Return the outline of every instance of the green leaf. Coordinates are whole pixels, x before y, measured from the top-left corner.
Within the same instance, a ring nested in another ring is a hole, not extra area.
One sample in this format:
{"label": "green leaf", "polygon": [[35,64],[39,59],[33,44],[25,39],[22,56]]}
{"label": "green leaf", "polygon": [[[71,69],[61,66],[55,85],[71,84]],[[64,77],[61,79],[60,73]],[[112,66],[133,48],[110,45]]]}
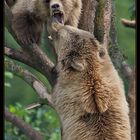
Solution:
{"label": "green leaf", "polygon": [[3,29],[5,30],[4,33],[5,31],[4,38],[5,44],[10,47],[16,48],[20,48],[20,46],[15,40],[12,35],[11,35],[6,27]]}
{"label": "green leaf", "polygon": [[12,79],[13,78],[13,74],[10,72],[6,71],[5,73],[4,71],[4,75],[9,78]]}
{"label": "green leaf", "polygon": [[4,83],[4,86],[7,87],[11,87],[11,84],[9,83]]}
{"label": "green leaf", "polygon": [[16,108],[14,106],[10,105],[9,111],[12,113],[15,113],[16,112]]}

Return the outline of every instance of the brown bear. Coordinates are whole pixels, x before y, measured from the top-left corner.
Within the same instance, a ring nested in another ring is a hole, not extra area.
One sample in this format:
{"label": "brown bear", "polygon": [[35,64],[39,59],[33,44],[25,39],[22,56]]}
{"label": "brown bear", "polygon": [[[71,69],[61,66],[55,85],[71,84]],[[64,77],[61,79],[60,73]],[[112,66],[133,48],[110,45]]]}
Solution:
{"label": "brown bear", "polygon": [[125,96],[123,83],[113,65],[106,49],[95,39],[93,35],[88,32],[69,26],[64,26],[53,21],[52,26],[48,26],[48,30],[53,38],[54,44],[58,57],[58,62],[56,66],[56,69],[58,73],[57,83],[56,84],[52,95],[53,99],[54,106],[60,117],[63,129],[62,136],[62,140],[130,140],[130,132],[129,111],[127,102]]}
{"label": "brown bear", "polygon": [[40,43],[41,35],[43,28],[44,23],[46,22],[49,17],[55,17],[60,23],[73,26],[76,27],[78,26],[78,22],[80,17],[82,4],[81,0],[17,0],[17,1],[13,7],[12,6],[13,19],[12,23],[12,27],[17,37],[21,42],[24,45],[32,45],[30,44],[35,43],[39,44]]}

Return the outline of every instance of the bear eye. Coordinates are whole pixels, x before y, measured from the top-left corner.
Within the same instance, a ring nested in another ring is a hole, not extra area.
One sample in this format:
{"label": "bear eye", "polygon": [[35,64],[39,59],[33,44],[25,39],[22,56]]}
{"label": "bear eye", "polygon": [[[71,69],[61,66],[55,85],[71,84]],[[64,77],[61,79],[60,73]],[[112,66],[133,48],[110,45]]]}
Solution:
{"label": "bear eye", "polygon": [[51,1],[49,0],[45,0],[46,3],[49,3]]}
{"label": "bear eye", "polygon": [[105,52],[102,48],[99,52],[99,55],[102,59],[105,55]]}

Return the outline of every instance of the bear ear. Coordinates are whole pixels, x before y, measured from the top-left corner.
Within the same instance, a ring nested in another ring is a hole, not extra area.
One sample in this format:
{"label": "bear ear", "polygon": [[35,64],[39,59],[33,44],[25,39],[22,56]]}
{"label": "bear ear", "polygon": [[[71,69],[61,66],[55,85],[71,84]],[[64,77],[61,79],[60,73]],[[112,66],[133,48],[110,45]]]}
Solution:
{"label": "bear ear", "polygon": [[76,70],[78,71],[82,71],[85,70],[86,66],[85,60],[73,60],[71,63],[71,67]]}
{"label": "bear ear", "polygon": [[67,58],[63,60],[62,59],[62,64],[65,70],[66,69],[72,69],[80,72],[86,69],[86,63],[84,59],[72,58]]}

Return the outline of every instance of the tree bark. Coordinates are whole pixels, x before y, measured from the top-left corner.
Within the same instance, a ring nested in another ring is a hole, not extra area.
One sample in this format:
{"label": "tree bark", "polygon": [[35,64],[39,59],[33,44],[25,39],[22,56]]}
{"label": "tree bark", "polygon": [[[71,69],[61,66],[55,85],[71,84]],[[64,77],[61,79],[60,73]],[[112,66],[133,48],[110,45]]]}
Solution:
{"label": "tree bark", "polygon": [[104,45],[109,48],[109,53],[113,63],[115,67],[119,73],[123,73],[123,75],[128,75],[126,70],[125,72],[122,64],[125,60],[125,59],[122,53],[119,48],[119,46],[117,40],[116,30],[115,17],[115,7],[114,0],[106,0],[108,1],[102,0],[82,0],[83,4],[83,6],[81,18],[79,24],[79,28],[90,32],[91,33],[96,37],[98,41]]}
{"label": "tree bark", "polygon": [[94,34],[94,21],[96,9],[97,4],[98,4],[97,0],[82,0],[82,12],[81,17],[79,23],[79,28],[90,32],[90,33]]}
{"label": "tree bark", "polygon": [[32,140],[43,140],[43,138],[41,134],[33,129],[30,125],[26,123],[21,119],[9,112],[9,111],[6,107],[5,109],[5,118],[6,120],[11,122],[21,130]]}
{"label": "tree bark", "polygon": [[128,95],[128,100],[130,111],[129,109],[130,113],[129,112],[130,117],[131,131],[131,140],[135,140],[136,139],[135,135],[136,137],[136,96],[135,81],[135,69],[134,69],[130,80],[131,82],[130,83]]}

